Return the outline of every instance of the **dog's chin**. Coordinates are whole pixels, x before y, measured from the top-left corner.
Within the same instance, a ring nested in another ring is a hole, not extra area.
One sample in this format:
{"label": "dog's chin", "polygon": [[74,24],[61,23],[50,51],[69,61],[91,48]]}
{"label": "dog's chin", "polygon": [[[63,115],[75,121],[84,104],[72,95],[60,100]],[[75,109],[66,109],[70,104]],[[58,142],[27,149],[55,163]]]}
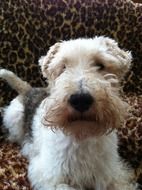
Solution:
{"label": "dog's chin", "polygon": [[92,113],[88,113],[84,114],[77,114],[67,115],[69,116],[65,125],[63,130],[69,134],[70,134],[75,137],[75,138],[79,140],[83,140],[89,138],[95,137],[95,138],[103,135],[108,133],[108,132],[112,130],[106,125],[106,122],[103,122],[103,120],[100,121],[96,114]]}
{"label": "dog's chin", "polygon": [[73,122],[77,123],[75,122],[79,123],[78,122],[83,123],[86,122],[84,123],[88,122],[86,123],[90,122],[93,123],[91,122],[96,122],[97,121],[96,116],[97,115],[91,114],[86,113],[88,114],[80,114],[74,113],[76,114],[69,114],[67,117],[67,119],[69,123],[75,123]]}
{"label": "dog's chin", "polygon": [[74,127],[79,127],[77,128],[81,127],[81,128],[85,127],[94,126],[96,122],[96,118],[94,116],[90,115],[78,114],[80,115],[75,114],[77,115],[70,115],[67,120],[68,120],[68,122],[69,126]]}
{"label": "dog's chin", "polygon": [[75,120],[67,124],[65,131],[72,136],[75,137],[75,138],[77,141],[80,140],[78,141],[82,140],[81,141],[86,139],[91,138],[95,136],[98,136],[98,130],[97,132],[98,127],[96,122],[92,121],[82,120]]}
{"label": "dog's chin", "polygon": [[85,138],[92,137],[98,135],[98,130],[99,128],[98,123],[94,117],[90,116],[86,117],[88,116],[76,116],[76,117],[72,115],[72,117],[69,117],[67,124],[65,127],[65,131],[66,131],[77,139],[80,140],[87,139]]}
{"label": "dog's chin", "polygon": [[93,126],[97,123],[95,121],[83,120],[76,120],[69,122],[69,124],[70,128],[71,126],[74,127],[86,127]]}

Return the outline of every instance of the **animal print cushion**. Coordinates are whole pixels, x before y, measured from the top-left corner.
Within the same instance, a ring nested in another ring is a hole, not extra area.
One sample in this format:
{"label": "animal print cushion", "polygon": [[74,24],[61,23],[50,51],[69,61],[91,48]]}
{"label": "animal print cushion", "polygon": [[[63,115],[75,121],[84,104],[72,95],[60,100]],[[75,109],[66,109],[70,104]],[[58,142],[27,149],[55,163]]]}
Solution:
{"label": "animal print cushion", "polygon": [[[122,157],[127,160],[136,171],[136,178],[140,183],[142,179],[142,122],[141,118],[142,112],[142,58],[142,4],[135,4],[130,0],[94,0],[90,1],[84,0],[15,0],[4,0],[0,2],[0,67],[8,68],[16,73],[22,78],[30,82],[34,86],[44,86],[45,84],[42,79],[37,65],[39,57],[47,52],[48,48],[56,42],[60,40],[81,37],[92,37],[96,35],[103,35],[111,37],[118,41],[121,47],[132,51],[133,57],[133,63],[130,71],[123,82],[125,97],[132,107],[131,112],[132,116],[126,121],[126,125],[119,130],[118,134],[120,138],[120,142],[119,151]],[[0,189],[30,189],[25,177],[25,173],[26,161],[19,155],[19,151],[15,145],[7,144],[2,141],[0,148],[0,159],[1,163],[0,170]],[[9,88],[9,86],[2,81],[0,81],[0,107],[8,103],[17,94]],[[22,182],[24,185],[19,186]]]}

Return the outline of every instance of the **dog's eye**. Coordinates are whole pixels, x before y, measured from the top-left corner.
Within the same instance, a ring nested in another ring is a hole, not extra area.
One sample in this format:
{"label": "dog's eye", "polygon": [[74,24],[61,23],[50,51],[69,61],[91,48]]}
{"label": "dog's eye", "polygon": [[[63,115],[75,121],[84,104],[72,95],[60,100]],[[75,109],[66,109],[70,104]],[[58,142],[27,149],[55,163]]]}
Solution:
{"label": "dog's eye", "polygon": [[63,65],[62,70],[62,74],[66,69],[66,65]]}
{"label": "dog's eye", "polygon": [[105,69],[105,67],[103,63],[99,63],[99,62],[94,65],[99,68],[97,69],[100,71],[101,71]]}
{"label": "dog's eye", "polygon": [[66,69],[66,66],[64,65],[63,64],[59,74],[63,73]]}
{"label": "dog's eye", "polygon": [[66,68],[66,67],[64,64],[63,68],[63,72]]}

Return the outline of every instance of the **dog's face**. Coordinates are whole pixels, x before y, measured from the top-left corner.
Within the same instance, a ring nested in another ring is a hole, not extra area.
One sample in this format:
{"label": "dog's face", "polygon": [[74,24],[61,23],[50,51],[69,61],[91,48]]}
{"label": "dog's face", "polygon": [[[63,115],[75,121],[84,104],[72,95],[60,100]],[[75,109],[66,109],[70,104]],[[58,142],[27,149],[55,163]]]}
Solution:
{"label": "dog's face", "polygon": [[60,42],[52,46],[46,56],[42,57],[39,62],[42,70],[43,76],[47,78],[50,84],[50,92],[51,94],[45,102],[46,111],[44,117],[44,124],[50,127],[57,128],[61,128],[64,132],[72,135],[79,139],[88,137],[101,135],[119,127],[124,118],[126,105],[118,96],[119,81],[127,71],[131,62],[131,54],[120,49],[115,41],[105,37],[96,37],[93,39],[80,39]]}

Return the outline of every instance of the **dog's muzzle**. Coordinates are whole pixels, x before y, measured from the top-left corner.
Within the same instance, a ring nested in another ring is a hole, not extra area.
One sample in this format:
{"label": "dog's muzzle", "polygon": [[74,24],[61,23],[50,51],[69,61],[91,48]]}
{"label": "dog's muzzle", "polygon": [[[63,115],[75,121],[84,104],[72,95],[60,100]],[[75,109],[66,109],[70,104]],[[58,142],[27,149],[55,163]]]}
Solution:
{"label": "dog's muzzle", "polygon": [[69,99],[68,101],[69,103],[72,107],[73,108],[77,111],[80,111],[78,112],[82,113],[86,111],[90,108],[94,101],[93,97],[88,93],[74,93],[76,94],[72,94]]}

